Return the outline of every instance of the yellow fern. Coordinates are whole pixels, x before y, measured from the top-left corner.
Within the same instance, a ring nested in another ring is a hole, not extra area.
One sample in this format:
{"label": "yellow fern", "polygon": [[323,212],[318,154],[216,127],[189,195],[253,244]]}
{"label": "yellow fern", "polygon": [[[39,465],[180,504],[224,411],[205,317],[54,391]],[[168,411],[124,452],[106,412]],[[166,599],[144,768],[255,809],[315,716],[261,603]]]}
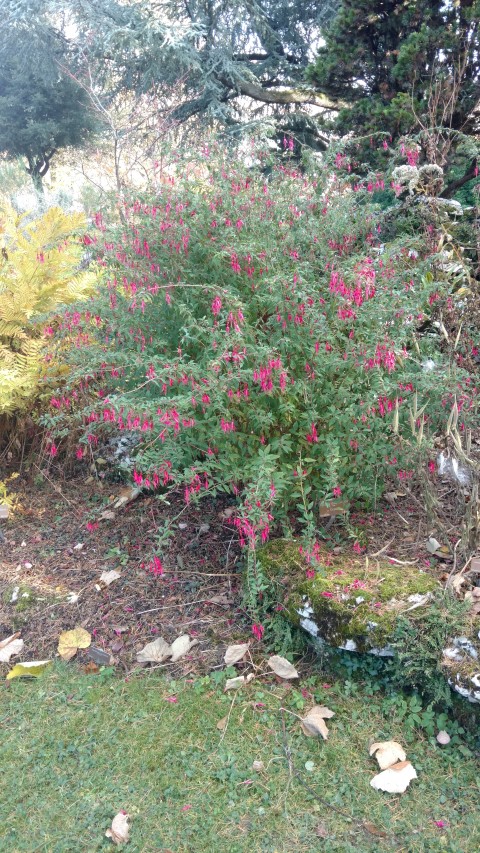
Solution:
{"label": "yellow fern", "polygon": [[8,203],[0,202],[0,415],[21,410],[34,396],[37,390],[42,368],[44,341],[41,329],[35,324],[38,317],[53,311],[60,306],[85,297],[94,287],[97,277],[95,271],[82,271],[81,266],[83,247],[76,235],[86,228],[84,216],[78,213],[66,214],[59,208],[51,208],[39,218],[29,222]]}

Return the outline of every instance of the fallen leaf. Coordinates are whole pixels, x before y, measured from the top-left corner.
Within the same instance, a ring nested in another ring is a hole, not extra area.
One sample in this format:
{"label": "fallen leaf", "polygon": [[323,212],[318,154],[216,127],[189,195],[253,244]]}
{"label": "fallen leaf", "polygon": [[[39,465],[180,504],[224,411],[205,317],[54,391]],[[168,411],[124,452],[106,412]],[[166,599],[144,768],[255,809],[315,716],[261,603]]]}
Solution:
{"label": "fallen leaf", "polygon": [[229,679],[228,678],[225,684],[224,691],[225,692],[232,689],[239,689],[247,684],[255,677],[253,673],[251,673],[246,676],[243,675]]}
{"label": "fallen leaf", "polygon": [[267,663],[276,675],[284,679],[294,679],[299,678],[299,674],[293,665],[286,659],[278,655],[274,655],[268,659]]}
{"label": "fallen leaf", "polygon": [[42,661],[38,661],[17,663],[7,675],[5,679],[9,680],[18,677],[37,677],[44,672],[46,668],[51,662],[51,660],[46,660]]}
{"label": "fallen leaf", "polygon": [[456,593],[460,593],[461,587],[466,581],[466,579],[463,575],[459,574],[458,574],[452,579],[451,584],[451,586],[454,590]]}
{"label": "fallen leaf", "polygon": [[387,833],[377,827],[372,823],[368,821],[363,821],[363,827],[371,834],[383,838],[387,838]]}
{"label": "fallen leaf", "polygon": [[67,661],[74,657],[78,650],[88,648],[91,643],[91,635],[84,629],[78,626],[70,631],[63,632],[59,637],[58,646],[58,653],[63,660]]}
{"label": "fallen leaf", "polygon": [[89,674],[96,674],[99,672],[99,668],[97,664],[93,661],[89,661],[83,668],[83,672],[88,675]]}
{"label": "fallen leaf", "polygon": [[384,770],[390,767],[398,761],[404,761],[406,758],[406,754],[401,745],[397,741],[376,742],[370,746],[369,751],[370,756],[375,755],[381,770]]}
{"label": "fallen leaf", "polygon": [[426,549],[429,553],[433,555],[438,551],[439,551],[442,546],[441,545],[434,537],[431,537],[427,540],[426,545]]}
{"label": "fallen leaf", "polygon": [[252,762],[252,767],[251,769],[256,772],[262,772],[265,768],[264,762],[260,760],[256,760]]}
{"label": "fallen leaf", "polygon": [[325,706],[314,705],[302,720],[301,723],[302,731],[308,736],[312,737],[321,735],[324,740],[327,740],[329,732],[324,720],[334,716],[334,712]]}
{"label": "fallen leaf", "polygon": [[77,543],[73,548],[73,550],[78,551],[82,550],[84,546],[84,543]]}
{"label": "fallen leaf", "polygon": [[70,592],[66,597],[66,599],[67,603],[74,604],[78,602],[79,598],[79,594],[78,593]]}
{"label": "fallen leaf", "polygon": [[23,639],[19,639],[20,633],[16,633],[1,641],[0,642],[0,662],[9,662],[11,656],[21,653],[24,643]]}
{"label": "fallen leaf", "polygon": [[137,653],[137,662],[149,662],[162,663],[172,655],[172,647],[165,641],[163,637],[160,637],[145,645],[145,647]]}
{"label": "fallen leaf", "polygon": [[109,586],[113,582],[121,577],[121,573],[116,570],[112,570],[108,571],[103,571],[99,579],[99,583],[94,586],[99,591],[104,588]]}
{"label": "fallen leaf", "polygon": [[137,487],[132,487],[130,486],[123,489],[122,490],[112,506],[116,509],[118,509],[132,501],[136,499],[141,492],[141,489]]}
{"label": "fallen leaf", "polygon": [[99,518],[102,520],[114,520],[116,517],[116,513],[111,510],[105,510],[100,514]]}
{"label": "fallen leaf", "polygon": [[175,662],[189,652],[192,647],[198,644],[198,640],[191,639],[187,633],[177,638],[171,645],[171,662]]}
{"label": "fallen leaf", "polygon": [[390,767],[377,774],[369,783],[373,788],[390,793],[403,793],[407,788],[412,780],[417,778],[417,773],[409,761],[400,763],[404,766],[396,770]]}
{"label": "fallen leaf", "polygon": [[117,845],[127,843],[129,839],[129,828],[128,824],[129,816],[126,812],[122,811],[116,815],[112,821],[111,828],[107,829],[104,835],[109,838]]}
{"label": "fallen leaf", "polygon": [[217,729],[223,732],[225,730],[227,723],[228,719],[228,715],[218,721],[216,725]]}
{"label": "fallen leaf", "polygon": [[224,661],[227,666],[232,665],[240,661],[245,655],[249,647],[249,643],[242,643],[244,644],[231,645],[227,647],[224,657]]}
{"label": "fallen leaf", "polygon": [[323,823],[319,823],[315,828],[315,835],[320,838],[324,839],[328,838],[329,834],[329,833],[326,827]]}

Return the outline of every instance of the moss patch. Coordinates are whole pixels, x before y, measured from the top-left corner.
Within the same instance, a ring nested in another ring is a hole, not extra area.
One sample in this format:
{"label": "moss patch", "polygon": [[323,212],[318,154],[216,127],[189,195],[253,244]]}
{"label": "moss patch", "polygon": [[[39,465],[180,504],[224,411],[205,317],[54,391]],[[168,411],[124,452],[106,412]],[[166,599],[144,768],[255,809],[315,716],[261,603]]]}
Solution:
{"label": "moss patch", "polygon": [[[434,578],[413,566],[397,566],[386,561],[329,555],[326,550],[319,553],[316,562],[308,562],[298,543],[286,540],[275,540],[260,551],[259,559],[265,571],[278,587],[288,619],[333,646],[344,647],[357,651],[380,651],[387,645],[393,634],[398,615],[408,610],[423,596],[432,596],[439,587]],[[428,598],[421,606],[428,606]]]}

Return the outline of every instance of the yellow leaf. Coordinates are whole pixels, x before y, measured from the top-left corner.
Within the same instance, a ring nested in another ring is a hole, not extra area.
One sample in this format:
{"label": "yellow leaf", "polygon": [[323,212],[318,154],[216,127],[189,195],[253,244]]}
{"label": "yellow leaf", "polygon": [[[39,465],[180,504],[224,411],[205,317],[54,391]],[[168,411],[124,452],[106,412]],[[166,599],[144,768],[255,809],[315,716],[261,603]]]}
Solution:
{"label": "yellow leaf", "polygon": [[42,661],[26,662],[16,664],[9,672],[6,677],[7,681],[17,677],[36,677],[43,673],[51,662],[50,660],[46,660]]}
{"label": "yellow leaf", "polygon": [[79,648],[81,649],[88,648],[91,643],[91,635],[84,629],[78,626],[70,631],[65,631],[60,635],[58,645],[58,651],[63,660],[67,661],[74,657]]}

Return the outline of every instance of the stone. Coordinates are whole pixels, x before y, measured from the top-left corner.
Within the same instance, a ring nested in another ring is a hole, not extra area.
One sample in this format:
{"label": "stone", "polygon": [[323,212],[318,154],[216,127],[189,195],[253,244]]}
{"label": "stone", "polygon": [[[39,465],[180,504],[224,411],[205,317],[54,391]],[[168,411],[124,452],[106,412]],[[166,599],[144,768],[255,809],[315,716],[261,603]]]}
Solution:
{"label": "stone", "polygon": [[[277,539],[259,550],[258,558],[264,570],[281,594],[282,611],[288,620],[305,631],[310,637],[314,646],[320,651],[327,646],[346,651],[373,655],[379,657],[394,657],[396,653],[393,641],[399,617],[420,619],[443,590],[434,577],[414,566],[392,564],[385,560],[372,560],[370,564],[363,557],[336,555],[320,549],[316,564],[308,563],[298,541]],[[454,637],[443,652],[439,648],[439,667],[453,690],[471,702],[480,702],[480,644],[476,637],[471,638],[467,627],[465,636]]]}
{"label": "stone", "polygon": [[306,577],[310,567],[300,553],[298,543],[285,540],[275,540],[260,551],[259,558],[267,573],[281,579],[286,593],[284,604],[289,620],[302,628],[320,645],[325,644],[348,651],[368,652],[378,656],[393,656],[394,651],[390,644],[398,616],[412,607],[426,606],[439,586],[433,577],[412,566],[395,566],[385,561],[375,561],[367,570],[365,560],[341,557],[328,559],[330,566],[319,564],[319,571],[312,577]]}

